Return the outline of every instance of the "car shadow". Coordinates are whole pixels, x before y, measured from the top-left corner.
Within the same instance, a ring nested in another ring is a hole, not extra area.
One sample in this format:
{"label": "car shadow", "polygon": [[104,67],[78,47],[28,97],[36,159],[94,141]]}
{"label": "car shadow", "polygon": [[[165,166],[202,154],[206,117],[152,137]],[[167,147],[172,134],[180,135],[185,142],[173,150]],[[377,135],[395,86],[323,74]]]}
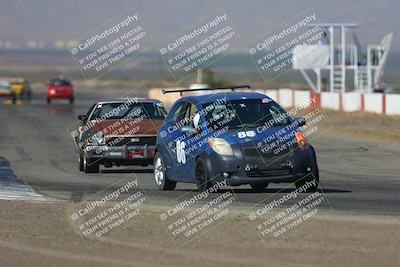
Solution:
{"label": "car shadow", "polygon": [[[226,187],[228,188],[222,188],[218,189],[217,193],[220,193],[233,192],[236,194],[250,193],[254,194],[261,193],[268,193],[272,194],[277,193],[289,193],[293,192],[297,189],[295,188],[267,188],[261,191],[254,192],[251,188],[238,188],[230,187],[232,188]],[[329,193],[352,193],[352,191],[351,190],[339,189],[331,188],[325,189],[319,189],[313,192],[318,192],[326,194]],[[179,188],[174,190],[174,192],[188,192],[199,193],[199,192],[195,187],[193,188]],[[172,192],[170,191],[165,191],[168,192]]]}
{"label": "car shadow", "polygon": [[103,170],[100,170],[100,173],[108,173],[106,174],[113,173],[153,173],[153,169],[107,169]]}
{"label": "car shadow", "polygon": [[[246,193],[290,193],[295,191],[297,189],[293,188],[267,188],[261,191],[255,192],[250,188],[231,189],[227,189],[223,188],[218,190],[219,193],[224,193],[228,191],[234,192],[235,194]],[[313,192],[318,192],[326,194],[333,193],[352,193],[352,191],[343,189],[328,188],[320,189],[320,188]]]}

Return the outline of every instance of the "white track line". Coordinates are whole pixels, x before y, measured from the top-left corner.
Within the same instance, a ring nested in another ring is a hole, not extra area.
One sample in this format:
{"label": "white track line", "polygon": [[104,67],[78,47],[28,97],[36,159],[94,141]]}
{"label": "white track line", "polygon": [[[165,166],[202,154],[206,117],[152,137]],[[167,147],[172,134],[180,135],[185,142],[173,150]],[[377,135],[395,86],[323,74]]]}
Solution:
{"label": "white track line", "polygon": [[36,193],[31,186],[25,184],[17,179],[15,175],[8,162],[2,158],[0,158],[0,200],[22,201],[37,202],[57,202],[58,200]]}

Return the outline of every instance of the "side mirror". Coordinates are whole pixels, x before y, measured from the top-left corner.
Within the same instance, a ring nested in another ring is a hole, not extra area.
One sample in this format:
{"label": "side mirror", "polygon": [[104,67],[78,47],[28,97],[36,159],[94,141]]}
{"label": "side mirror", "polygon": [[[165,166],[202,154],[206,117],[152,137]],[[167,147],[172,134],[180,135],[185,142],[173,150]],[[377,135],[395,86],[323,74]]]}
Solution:
{"label": "side mirror", "polygon": [[294,123],[298,126],[302,126],[306,125],[306,119],[303,117],[297,117],[293,118]]}
{"label": "side mirror", "polygon": [[78,119],[82,121],[86,120],[87,116],[86,118],[86,115],[80,115],[79,114]]}
{"label": "side mirror", "polygon": [[186,125],[182,127],[181,130],[183,133],[195,133],[195,130],[193,126],[191,125]]}

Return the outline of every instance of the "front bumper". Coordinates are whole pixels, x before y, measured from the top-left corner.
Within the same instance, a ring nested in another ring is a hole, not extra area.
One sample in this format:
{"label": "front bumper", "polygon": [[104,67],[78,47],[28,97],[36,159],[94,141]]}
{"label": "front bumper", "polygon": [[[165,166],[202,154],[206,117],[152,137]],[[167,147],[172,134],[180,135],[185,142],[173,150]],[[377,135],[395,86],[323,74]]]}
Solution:
{"label": "front bumper", "polygon": [[58,93],[60,94],[57,93],[53,94],[48,94],[47,97],[49,99],[69,99],[74,97],[74,95],[72,94]]}
{"label": "front bumper", "polygon": [[310,148],[303,151],[297,150],[290,154],[267,161],[264,159],[254,157],[250,158],[231,156],[222,156],[215,153],[209,154],[206,161],[208,166],[209,171],[214,182],[225,180],[232,186],[236,186],[244,184],[286,183],[292,183],[313,172],[314,155]]}
{"label": "front bumper", "polygon": [[277,183],[292,183],[297,181],[309,174],[310,173],[293,173],[293,174],[277,176],[261,177],[252,177],[233,175],[229,176],[226,180],[230,186],[236,186],[246,184],[256,184]]}
{"label": "front bumper", "polygon": [[103,162],[115,163],[132,162],[144,162],[148,164],[152,163],[154,157],[155,145],[139,145],[131,146],[133,145],[115,146],[93,146],[89,145],[85,147],[85,156],[88,158],[99,158]]}

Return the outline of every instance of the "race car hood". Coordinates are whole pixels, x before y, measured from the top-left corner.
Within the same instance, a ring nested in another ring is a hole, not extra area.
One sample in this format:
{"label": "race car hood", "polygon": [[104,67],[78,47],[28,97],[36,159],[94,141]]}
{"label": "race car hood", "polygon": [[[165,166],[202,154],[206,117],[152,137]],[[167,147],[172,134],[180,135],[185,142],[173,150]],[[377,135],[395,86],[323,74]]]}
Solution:
{"label": "race car hood", "polygon": [[158,130],[162,124],[164,120],[155,120],[145,119],[140,121],[132,119],[133,120],[107,120],[99,122],[93,121],[90,122],[91,128],[93,133],[101,131],[104,136],[112,136],[119,135],[117,136],[130,135],[156,135]]}
{"label": "race car hood", "polygon": [[230,144],[242,144],[251,142],[255,145],[260,142],[269,143],[273,142],[277,140],[281,140],[281,142],[289,141],[296,138],[295,137],[294,133],[300,131],[300,129],[296,127],[292,129],[287,129],[284,127],[278,127],[264,128],[258,127],[260,128],[237,129],[233,129],[228,131],[224,134],[219,137],[226,139]]}

